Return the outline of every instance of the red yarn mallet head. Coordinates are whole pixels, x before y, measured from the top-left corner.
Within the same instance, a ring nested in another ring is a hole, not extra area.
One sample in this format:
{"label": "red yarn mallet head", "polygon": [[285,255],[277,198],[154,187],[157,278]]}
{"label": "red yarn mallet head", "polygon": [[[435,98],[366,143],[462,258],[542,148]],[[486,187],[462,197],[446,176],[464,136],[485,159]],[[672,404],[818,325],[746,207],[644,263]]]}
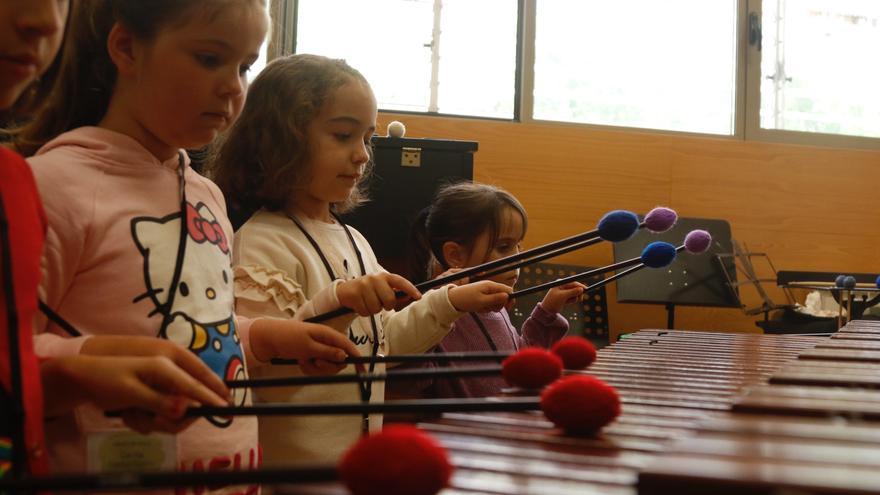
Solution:
{"label": "red yarn mallet head", "polygon": [[611,422],[620,414],[621,408],[619,395],[614,388],[595,377],[584,375],[571,375],[562,378],[546,388],[541,396],[541,407],[546,417],[555,425],[570,434],[579,435],[589,435],[593,434]]}
{"label": "red yarn mallet head", "polygon": [[445,449],[432,437],[411,425],[388,425],[381,432],[362,438],[345,453],[339,464],[340,477],[353,495],[382,495],[395,494],[434,495],[448,485],[453,469]]}
{"label": "red yarn mallet head", "polygon": [[526,347],[504,360],[502,364],[502,375],[506,382],[512,386],[529,389],[539,389],[556,380],[562,375],[563,363],[559,357],[544,349],[535,347]]}
{"label": "red yarn mallet head", "polygon": [[587,339],[577,336],[568,336],[560,340],[552,346],[551,351],[562,359],[565,369],[572,370],[578,370],[586,368],[595,361],[597,354],[595,346]]}

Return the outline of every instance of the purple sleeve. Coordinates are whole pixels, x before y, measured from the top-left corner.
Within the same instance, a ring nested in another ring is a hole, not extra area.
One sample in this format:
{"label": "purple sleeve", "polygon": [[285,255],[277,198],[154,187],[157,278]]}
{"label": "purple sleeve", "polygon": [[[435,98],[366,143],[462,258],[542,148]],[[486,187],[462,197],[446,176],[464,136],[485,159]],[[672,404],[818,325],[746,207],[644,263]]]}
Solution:
{"label": "purple sleeve", "polygon": [[[391,380],[386,383],[386,399],[411,399],[429,397],[432,395],[431,390],[434,385],[434,379],[430,378],[417,379]],[[431,361],[404,363],[389,369],[397,370],[432,369],[437,369],[438,363]],[[436,347],[428,351],[428,353],[439,352],[438,348]]]}
{"label": "purple sleeve", "polygon": [[523,324],[521,331],[521,346],[535,346],[547,348],[563,337],[569,329],[569,324],[566,318],[558,313],[547,312],[539,302],[533,310],[530,316]]}

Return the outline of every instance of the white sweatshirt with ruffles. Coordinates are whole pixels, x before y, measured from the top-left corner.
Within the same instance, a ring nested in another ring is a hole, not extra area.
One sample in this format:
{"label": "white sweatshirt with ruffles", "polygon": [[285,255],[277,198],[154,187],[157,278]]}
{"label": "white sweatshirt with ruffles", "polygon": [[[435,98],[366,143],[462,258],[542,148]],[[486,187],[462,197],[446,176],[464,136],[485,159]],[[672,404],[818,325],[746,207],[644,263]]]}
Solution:
{"label": "white sweatshirt with ruffles", "polygon": [[[261,210],[242,226],[234,238],[234,273],[237,314],[303,319],[341,307],[336,295],[337,284],[362,275],[358,259],[342,226],[309,219],[300,214],[297,218],[323,251],[337,279],[333,281],[314,247],[285,213]],[[335,416],[293,416],[261,417],[259,427],[265,465],[270,466],[334,462],[362,434],[362,416]],[[422,353],[439,343],[449,332],[453,323],[461,314],[449,301],[448,286],[428,292],[419,300],[398,311],[384,311],[376,316],[380,354]],[[282,388],[254,389],[254,401],[299,404],[356,402],[361,400],[358,385],[353,383]],[[370,355],[373,340],[370,318],[351,314],[330,320],[327,324],[349,336],[363,355]],[[289,376],[302,374],[297,366],[278,366],[251,360],[249,370],[252,377]],[[364,261],[367,275],[383,271],[367,241],[359,232],[349,227]],[[370,402],[384,401],[384,382],[373,382]],[[369,424],[371,432],[381,429],[382,415],[372,415]],[[374,372],[384,372],[384,365],[377,363]],[[354,367],[350,366],[340,373],[354,373]]]}

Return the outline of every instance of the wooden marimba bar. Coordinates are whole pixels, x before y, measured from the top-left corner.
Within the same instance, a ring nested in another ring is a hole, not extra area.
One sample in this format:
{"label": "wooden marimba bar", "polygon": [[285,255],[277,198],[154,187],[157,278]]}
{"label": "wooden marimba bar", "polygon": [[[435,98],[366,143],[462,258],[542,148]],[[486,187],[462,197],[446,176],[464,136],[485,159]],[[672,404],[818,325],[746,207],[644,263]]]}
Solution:
{"label": "wooden marimba bar", "polygon": [[[594,437],[571,437],[558,430],[540,413],[447,413],[438,419],[419,423],[420,427],[434,436],[446,447],[456,468],[451,487],[441,493],[447,495],[461,493],[526,494],[636,494],[638,473],[664,452],[675,439],[692,434],[699,423],[726,413],[744,388],[766,382],[767,378],[803,351],[813,348],[818,340],[812,337],[655,330],[644,330],[599,351],[597,361],[584,373],[596,376],[617,388],[622,400],[622,415]],[[321,485],[312,490],[302,486],[278,489],[275,493],[346,493],[339,486]]]}
{"label": "wooden marimba bar", "polygon": [[646,495],[672,493],[768,494],[773,493],[880,493],[880,344],[880,322],[854,320],[829,338],[819,339],[813,349],[807,350],[772,374],[767,383],[747,387],[734,402],[730,412],[701,420],[693,435],[675,440],[667,453],[651,462],[639,474],[639,493]]}
{"label": "wooden marimba bar", "polygon": [[699,422],[728,410],[743,387],[766,381],[767,377],[801,352],[814,346],[817,339],[809,337],[773,336],[696,332],[644,330],[599,351],[597,361],[585,372],[612,384],[620,394],[623,408],[621,416],[594,438],[568,437],[556,429],[539,413],[479,414],[447,414],[438,420],[421,424],[421,428],[436,436],[449,449],[456,467],[451,493],[478,491],[486,493],[531,494],[635,494],[638,472],[666,449],[672,440],[689,434]]}
{"label": "wooden marimba bar", "polygon": [[[596,363],[584,373],[595,375],[618,388],[624,409],[620,417],[594,437],[571,437],[554,428],[540,413],[450,413],[419,425],[446,445],[456,469],[451,486],[444,494],[482,493],[513,494],[725,494],[880,493],[880,322],[853,321],[832,337],[815,337],[645,330],[600,351]],[[338,484],[280,487],[275,493],[345,494],[345,490]]]}

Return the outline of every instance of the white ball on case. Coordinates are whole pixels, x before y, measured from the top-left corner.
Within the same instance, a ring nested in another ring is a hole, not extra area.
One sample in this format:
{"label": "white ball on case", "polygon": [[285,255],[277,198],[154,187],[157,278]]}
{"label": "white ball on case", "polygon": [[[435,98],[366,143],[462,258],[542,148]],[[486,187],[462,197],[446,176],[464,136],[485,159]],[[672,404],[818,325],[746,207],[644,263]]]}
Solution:
{"label": "white ball on case", "polygon": [[402,122],[398,121],[393,121],[388,124],[387,129],[387,135],[391,137],[401,138],[404,137],[406,130],[405,126]]}

